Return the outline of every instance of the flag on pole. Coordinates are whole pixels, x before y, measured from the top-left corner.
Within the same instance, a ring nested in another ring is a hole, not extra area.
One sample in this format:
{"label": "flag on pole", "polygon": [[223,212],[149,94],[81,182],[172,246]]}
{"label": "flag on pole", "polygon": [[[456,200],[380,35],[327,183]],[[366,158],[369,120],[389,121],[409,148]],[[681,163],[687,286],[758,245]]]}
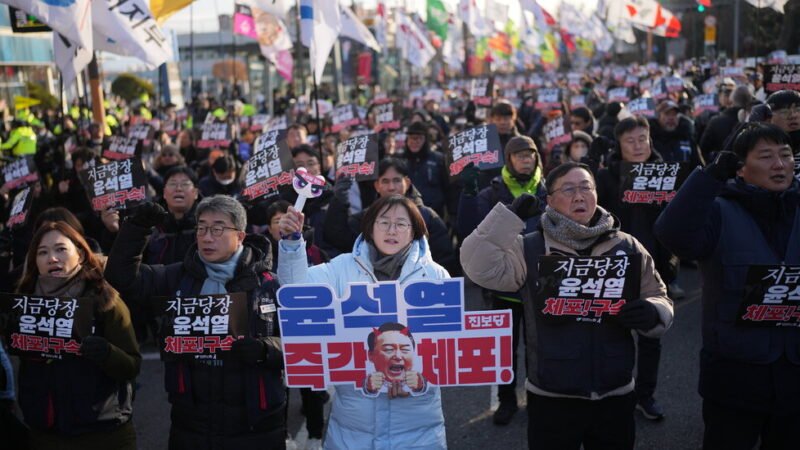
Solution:
{"label": "flag on pole", "polygon": [[342,7],[341,10],[341,30],[340,35],[344,37],[352,39],[363,44],[377,52],[381,52],[381,47],[375,38],[369,30],[353,12],[350,8]]}
{"label": "flag on pole", "polygon": [[397,30],[395,38],[397,48],[399,48],[406,59],[413,65],[420,67],[426,67],[430,61],[435,55],[435,49],[427,39],[425,33],[418,27],[416,23],[404,13],[396,11],[397,26]]}
{"label": "flag on pole", "polygon": [[54,59],[61,73],[61,78],[65,88],[69,87],[75,80],[77,76],[89,63],[93,56],[93,51],[77,45],[71,42],[64,36],[57,32],[53,32],[53,39]]}
{"label": "flag on pole", "polygon": [[10,0],[2,0],[0,3],[4,3],[24,11],[34,16],[52,28],[54,32],[60,33],[67,39],[78,46],[86,48],[90,53],[93,49],[92,24],[92,6],[90,0],[54,1]]}
{"label": "flag on pole", "polygon": [[387,19],[386,6],[383,1],[379,1],[377,5],[374,28],[375,28],[375,36],[376,40],[383,49],[387,49],[386,40],[386,29]]}
{"label": "flag on pole", "polygon": [[427,0],[427,19],[426,24],[429,30],[433,31],[443,43],[447,38],[448,32],[448,17],[449,15],[442,0]]}
{"label": "flag on pole", "polygon": [[461,24],[455,20],[455,17],[451,15],[448,21],[448,38],[444,43],[442,52],[446,63],[451,69],[456,70],[463,69],[464,57],[464,44]]}
{"label": "flag on pole", "polygon": [[292,82],[293,58],[291,53],[292,43],[288,30],[283,21],[274,15],[257,7],[253,7],[243,4],[236,3],[234,10],[234,32],[259,40],[259,47],[262,54],[269,62],[275,66],[278,73],[289,82]]}
{"label": "flag on pole", "polygon": [[128,0],[124,2],[118,2],[110,0],[92,0],[93,29],[96,37],[98,35],[106,39],[97,39],[95,45],[97,49],[124,55],[137,57],[151,70],[173,58],[172,46],[151,14],[146,0]]}
{"label": "flag on pole", "polygon": [[190,5],[195,0],[150,0],[150,9],[158,24],[162,24],[165,20],[178,11]]}
{"label": "flag on pole", "polygon": [[301,41],[309,50],[311,67],[316,82],[320,82],[322,78],[327,59],[338,37],[341,27],[341,15],[338,0],[300,0],[300,11]]}
{"label": "flag on pole", "polygon": [[493,32],[492,27],[484,20],[484,16],[478,9],[476,0],[461,0],[459,6],[459,15],[461,19],[467,26],[471,34],[476,37],[485,37],[491,35]]}
{"label": "flag on pole", "polygon": [[681,23],[672,12],[662,7],[659,3],[657,10],[656,26],[652,30],[655,35],[671,38],[678,37],[682,27]]}

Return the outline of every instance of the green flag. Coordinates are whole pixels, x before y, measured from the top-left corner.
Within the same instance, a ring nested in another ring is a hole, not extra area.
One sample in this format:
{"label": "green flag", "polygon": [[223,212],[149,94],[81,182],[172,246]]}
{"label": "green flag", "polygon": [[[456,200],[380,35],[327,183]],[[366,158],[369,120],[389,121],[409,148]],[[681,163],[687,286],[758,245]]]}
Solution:
{"label": "green flag", "polygon": [[448,18],[449,16],[442,1],[443,0],[427,0],[427,28],[439,36],[442,41],[445,41],[447,37],[448,25]]}

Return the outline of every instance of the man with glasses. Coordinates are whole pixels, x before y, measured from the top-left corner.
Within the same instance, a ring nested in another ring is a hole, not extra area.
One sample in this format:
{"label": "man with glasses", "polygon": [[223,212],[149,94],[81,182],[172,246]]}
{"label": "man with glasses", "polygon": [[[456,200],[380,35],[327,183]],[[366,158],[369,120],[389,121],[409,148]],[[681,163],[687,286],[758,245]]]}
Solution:
{"label": "man with glasses", "polygon": [[197,222],[195,244],[186,254],[184,260],[168,265],[149,265],[141,263],[141,254],[154,227],[162,224],[167,214],[160,205],[148,202],[141,205],[122,226],[108,259],[105,276],[129,305],[142,305],[150,311],[158,311],[158,296],[195,296],[243,292],[247,294],[249,315],[249,334],[231,344],[230,357],[222,360],[165,361],[165,385],[172,407],[169,449],[212,448],[259,449],[264,448],[284,448],[286,427],[284,412],[286,400],[281,373],[283,359],[277,323],[275,296],[278,286],[272,271],[268,239],[262,235],[245,235],[246,213],[241,204],[229,196],[221,195],[203,199],[196,208]]}
{"label": "man with glasses", "polygon": [[800,153],[800,92],[791,90],[784,90],[773,93],[768,97],[766,102],[770,107],[772,114],[771,122],[779,127],[789,135],[791,139],[791,147],[795,153]]}
{"label": "man with glasses", "polygon": [[[631,235],[620,231],[618,219],[598,205],[594,178],[588,166],[578,163],[565,163],[552,170],[546,180],[547,206],[536,231],[521,236],[526,219],[540,213],[537,198],[527,193],[517,197],[510,207],[498,203],[465,241],[461,250],[461,260],[465,273],[476,283],[487,288],[503,291],[521,291],[525,318],[528,410],[528,445],[530,449],[590,448],[633,449],[635,437],[634,407],[636,403],[633,374],[636,363],[636,333],[656,338],[664,333],[672,322],[673,308],[651,257],[643,245]],[[638,277],[626,281],[638,284],[639,297],[626,302],[617,313],[598,323],[570,320],[552,322],[536,304],[540,280],[538,270],[540,257],[549,255],[572,256],[623,255],[639,255]]]}

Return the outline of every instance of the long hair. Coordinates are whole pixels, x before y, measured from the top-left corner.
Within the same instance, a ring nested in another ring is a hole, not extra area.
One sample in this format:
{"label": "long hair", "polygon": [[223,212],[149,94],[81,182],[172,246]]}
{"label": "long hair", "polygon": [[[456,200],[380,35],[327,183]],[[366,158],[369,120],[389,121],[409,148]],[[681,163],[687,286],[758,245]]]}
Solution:
{"label": "long hair", "polygon": [[99,311],[106,311],[112,307],[112,303],[120,294],[104,279],[102,266],[84,238],[72,227],[65,222],[61,221],[52,222],[48,221],[43,223],[35,233],[30,243],[26,257],[23,274],[17,288],[18,292],[28,294],[33,292],[40,274],[37,265],[37,249],[44,235],[52,231],[57,231],[72,241],[72,242],[83,255],[82,267],[79,273],[74,276],[85,281],[88,287],[93,288],[99,295],[100,300],[98,306]]}

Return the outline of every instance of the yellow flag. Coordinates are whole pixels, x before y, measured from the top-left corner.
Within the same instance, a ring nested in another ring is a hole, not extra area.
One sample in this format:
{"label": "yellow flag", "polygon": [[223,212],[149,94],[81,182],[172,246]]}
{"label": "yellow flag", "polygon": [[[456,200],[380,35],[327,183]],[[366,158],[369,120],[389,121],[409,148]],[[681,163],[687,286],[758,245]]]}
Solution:
{"label": "yellow flag", "polygon": [[15,110],[25,109],[37,105],[41,103],[41,101],[33,98],[18,96],[14,96]]}
{"label": "yellow flag", "polygon": [[153,17],[155,17],[158,24],[163,24],[163,22],[173,14],[191,4],[195,0],[150,0],[150,7]]}

